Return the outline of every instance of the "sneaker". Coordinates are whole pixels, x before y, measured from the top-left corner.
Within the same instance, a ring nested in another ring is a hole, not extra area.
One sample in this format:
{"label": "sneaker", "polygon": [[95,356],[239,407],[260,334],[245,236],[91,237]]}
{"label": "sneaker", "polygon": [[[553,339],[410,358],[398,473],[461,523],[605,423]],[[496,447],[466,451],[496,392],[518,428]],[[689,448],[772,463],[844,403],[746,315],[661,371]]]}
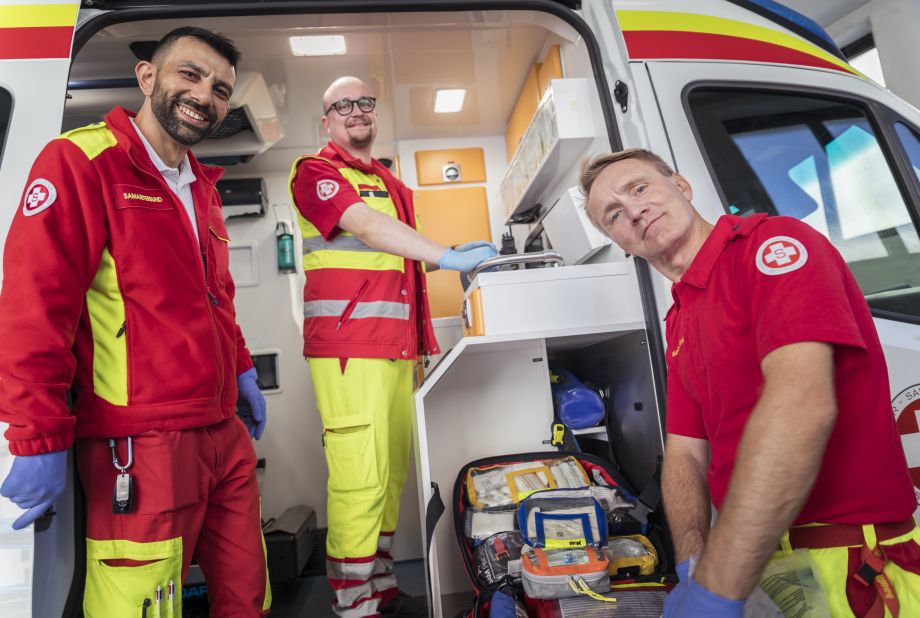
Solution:
{"label": "sneaker", "polygon": [[413,597],[406,593],[400,590],[394,598],[384,605],[380,606],[378,610],[381,616],[407,618],[427,618],[428,614],[427,597]]}

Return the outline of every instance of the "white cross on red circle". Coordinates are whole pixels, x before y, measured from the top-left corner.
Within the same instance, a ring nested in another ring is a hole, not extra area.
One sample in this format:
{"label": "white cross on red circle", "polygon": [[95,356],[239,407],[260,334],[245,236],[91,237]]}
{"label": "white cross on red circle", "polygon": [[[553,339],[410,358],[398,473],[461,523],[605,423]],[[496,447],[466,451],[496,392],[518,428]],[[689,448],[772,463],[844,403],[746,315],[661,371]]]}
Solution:
{"label": "white cross on red circle", "polygon": [[784,236],[778,236],[769,239],[760,245],[755,258],[756,266],[761,273],[768,275],[778,275],[790,272],[802,267],[807,260],[808,255],[807,250],[801,242],[793,238]]}
{"label": "white cross on red circle", "polygon": [[22,211],[25,216],[33,216],[45,210],[53,204],[57,196],[57,190],[51,182],[42,178],[37,178],[31,182],[25,193]]}

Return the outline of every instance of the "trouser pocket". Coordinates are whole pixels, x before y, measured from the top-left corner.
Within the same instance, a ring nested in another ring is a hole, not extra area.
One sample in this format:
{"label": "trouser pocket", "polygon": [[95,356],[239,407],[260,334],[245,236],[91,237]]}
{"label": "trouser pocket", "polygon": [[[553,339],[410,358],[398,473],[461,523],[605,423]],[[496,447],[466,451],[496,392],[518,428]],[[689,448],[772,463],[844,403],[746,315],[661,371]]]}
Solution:
{"label": "trouser pocket", "polygon": [[[121,540],[101,540],[87,539],[87,564],[86,587],[83,607],[86,618],[122,618],[135,616],[145,618],[181,616],[182,537],[168,540],[144,543]],[[158,615],[156,597],[159,586],[161,596]],[[170,598],[170,582],[173,593]]]}
{"label": "trouser pocket", "polygon": [[329,475],[329,490],[350,491],[377,487],[380,483],[378,474],[374,427],[367,416],[353,416],[336,419],[334,423],[327,424],[324,430],[323,439]]}

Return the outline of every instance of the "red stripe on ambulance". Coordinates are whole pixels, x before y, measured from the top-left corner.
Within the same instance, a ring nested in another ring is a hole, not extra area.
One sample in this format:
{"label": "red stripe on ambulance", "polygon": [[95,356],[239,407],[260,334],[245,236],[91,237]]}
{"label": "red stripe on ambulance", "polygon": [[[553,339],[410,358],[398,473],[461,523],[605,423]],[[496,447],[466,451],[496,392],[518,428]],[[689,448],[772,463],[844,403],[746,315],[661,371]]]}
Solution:
{"label": "red stripe on ambulance", "polygon": [[69,58],[74,26],[50,26],[46,27],[0,28],[0,60],[21,59],[38,59]]}

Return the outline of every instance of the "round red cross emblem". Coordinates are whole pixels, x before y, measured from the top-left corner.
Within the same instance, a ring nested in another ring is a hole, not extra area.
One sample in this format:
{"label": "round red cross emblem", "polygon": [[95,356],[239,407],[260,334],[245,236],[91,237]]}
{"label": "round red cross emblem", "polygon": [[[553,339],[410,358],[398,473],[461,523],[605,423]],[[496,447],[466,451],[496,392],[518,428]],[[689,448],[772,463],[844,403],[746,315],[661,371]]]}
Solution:
{"label": "round red cross emblem", "polygon": [[53,184],[49,181],[42,178],[38,178],[33,181],[26,190],[24,198],[22,211],[25,216],[33,216],[47,209],[56,200],[57,192]]}
{"label": "round red cross emblem", "polygon": [[318,197],[322,200],[327,200],[336,195],[339,190],[339,184],[335,180],[327,179],[323,179],[318,182],[316,186]]}
{"label": "round red cross emblem", "polygon": [[917,416],[920,411],[920,384],[916,384],[901,391],[892,401],[892,406],[896,419],[897,426],[908,463],[909,471],[915,486],[915,493],[920,500],[920,458],[920,427]]}
{"label": "round red cross emblem", "polygon": [[769,239],[760,245],[755,258],[757,269],[765,275],[779,275],[799,269],[806,263],[808,256],[807,250],[801,242],[793,238],[785,236],[777,236]]}

